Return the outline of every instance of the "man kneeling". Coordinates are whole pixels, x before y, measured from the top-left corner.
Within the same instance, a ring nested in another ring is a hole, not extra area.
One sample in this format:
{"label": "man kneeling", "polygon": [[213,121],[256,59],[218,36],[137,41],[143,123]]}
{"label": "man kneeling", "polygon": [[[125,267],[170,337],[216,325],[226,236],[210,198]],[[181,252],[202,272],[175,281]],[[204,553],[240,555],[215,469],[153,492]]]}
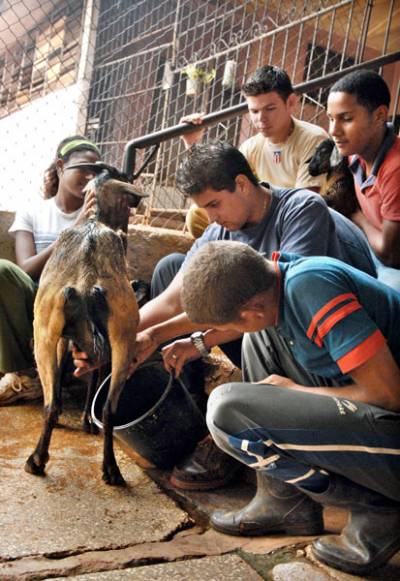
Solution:
{"label": "man kneeling", "polygon": [[[400,547],[400,335],[397,328],[400,317],[400,294],[367,275],[337,260],[325,257],[305,258],[289,254],[275,254],[270,262],[245,244],[219,241],[207,244],[191,258],[184,273],[181,299],[183,307],[191,321],[223,330],[234,329],[246,333],[243,351],[245,377],[249,382],[222,385],[211,394],[208,405],[207,421],[210,432],[220,448],[257,471],[258,493],[249,505],[237,513],[216,511],[211,519],[214,527],[227,533],[251,535],[251,521],[259,531],[259,519],[269,532],[312,533],[319,529],[322,516],[321,505],[341,506],[350,510],[349,521],[340,536],[324,536],[313,543],[314,554],[327,564],[351,573],[364,575],[389,560]],[[263,344],[263,330],[273,325],[287,340],[293,355],[306,371],[329,379],[329,386],[312,387],[290,380],[290,360],[270,342]],[[291,522],[291,508],[304,502],[304,522],[298,516]],[[274,480],[280,495],[274,498]],[[288,495],[282,495],[282,483]]]}

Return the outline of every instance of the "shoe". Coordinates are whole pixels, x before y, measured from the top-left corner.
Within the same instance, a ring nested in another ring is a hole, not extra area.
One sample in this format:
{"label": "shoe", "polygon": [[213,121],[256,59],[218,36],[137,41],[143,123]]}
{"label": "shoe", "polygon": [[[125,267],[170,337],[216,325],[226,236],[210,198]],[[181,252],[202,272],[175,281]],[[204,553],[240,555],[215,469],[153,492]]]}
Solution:
{"label": "shoe", "polygon": [[319,497],[320,503],[349,508],[350,514],[348,522],[340,535],[328,535],[313,542],[312,551],[316,558],[334,568],[360,576],[367,575],[390,560],[393,555],[400,550],[400,503],[391,500],[374,491],[365,488],[342,477],[334,477],[327,491],[321,494],[311,493],[312,498]]}
{"label": "shoe", "polygon": [[316,535],[322,533],[324,528],[321,505],[317,504],[293,486],[267,475],[263,472],[257,472],[257,492],[251,502],[239,511],[215,511],[212,515],[210,521],[213,528],[225,534],[241,536],[255,536],[279,533],[298,536],[309,535]]}
{"label": "shoe", "polygon": [[223,452],[215,445],[210,436],[199,443],[193,453],[187,457],[179,464],[174,469],[170,478],[170,483],[176,488],[186,490],[209,490],[218,488],[223,486],[230,482],[237,473],[241,467],[240,463],[228,455]]}
{"label": "shoe", "polygon": [[42,387],[38,376],[34,377],[31,377],[27,375],[20,375],[17,373],[6,373],[0,380],[0,405],[7,405],[19,400],[32,400],[39,399],[42,395]]}

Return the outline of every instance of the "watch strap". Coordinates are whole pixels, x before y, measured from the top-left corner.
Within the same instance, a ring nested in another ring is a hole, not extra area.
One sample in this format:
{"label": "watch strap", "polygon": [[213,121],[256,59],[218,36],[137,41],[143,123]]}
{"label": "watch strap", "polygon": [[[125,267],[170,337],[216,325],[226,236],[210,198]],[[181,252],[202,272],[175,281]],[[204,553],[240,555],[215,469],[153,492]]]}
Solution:
{"label": "watch strap", "polygon": [[207,348],[204,341],[204,334],[202,333],[197,332],[193,334],[192,334],[190,338],[192,343],[199,352],[200,353],[202,357],[208,357],[209,353],[209,349],[207,349]]}

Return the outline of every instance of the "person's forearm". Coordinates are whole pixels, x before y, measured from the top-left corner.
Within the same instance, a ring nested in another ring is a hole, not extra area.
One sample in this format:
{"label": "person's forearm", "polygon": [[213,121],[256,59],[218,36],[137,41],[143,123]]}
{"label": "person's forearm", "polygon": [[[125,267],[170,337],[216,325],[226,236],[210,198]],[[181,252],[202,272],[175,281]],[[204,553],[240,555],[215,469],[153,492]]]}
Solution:
{"label": "person's forearm", "polygon": [[182,309],[180,300],[181,282],[181,275],[179,272],[166,289],[159,295],[144,305],[140,310],[140,320],[138,330],[139,332],[169,320],[177,315],[182,313]]}
{"label": "person's forearm", "polygon": [[138,332],[149,328],[169,320],[181,313],[180,305],[173,301],[166,301],[163,299],[163,295],[159,295],[144,305],[140,310],[140,320],[138,328]]}
{"label": "person's forearm", "polygon": [[184,312],[164,322],[153,326],[145,330],[152,336],[150,337],[159,345],[177,337],[188,335],[196,331],[205,331],[204,336],[204,342],[207,348],[211,349],[214,346],[232,341],[240,338],[242,334],[236,331],[218,331],[213,329],[209,329],[209,325],[203,325],[191,322]]}
{"label": "person's forearm", "polygon": [[159,345],[177,337],[181,337],[192,333],[195,331],[204,330],[208,329],[208,325],[202,325],[191,322],[185,313],[182,313],[168,320],[148,328],[146,330],[150,335],[156,344]]}
{"label": "person's forearm", "polygon": [[51,244],[40,253],[29,257],[24,259],[17,257],[17,263],[20,268],[34,280],[38,280],[42,272],[44,267],[51,255],[55,246],[56,242],[54,242]]}
{"label": "person's forearm", "polygon": [[292,386],[288,388],[299,391],[333,397],[333,396],[356,401],[380,407],[394,411],[399,411],[398,405],[388,401],[380,396],[379,389],[372,399],[371,394],[365,390],[360,386],[356,384],[352,384],[341,387],[307,387],[300,385]]}
{"label": "person's forearm", "polygon": [[[398,236],[395,236],[391,239],[390,235],[378,229],[369,222],[360,210],[351,216],[353,222],[357,224],[364,232],[373,251],[380,261],[386,266],[394,268],[400,268],[400,256],[398,240]],[[384,228],[388,226],[385,223]]]}
{"label": "person's forearm", "polygon": [[382,232],[370,223],[364,215],[361,210],[359,210],[353,214],[352,213],[351,219],[365,234],[371,247],[376,255],[379,257],[382,250]]}
{"label": "person's forearm", "polygon": [[222,331],[214,329],[208,329],[204,334],[204,342],[207,348],[210,349],[215,346],[219,345],[240,339],[242,337],[242,333],[235,331]]}

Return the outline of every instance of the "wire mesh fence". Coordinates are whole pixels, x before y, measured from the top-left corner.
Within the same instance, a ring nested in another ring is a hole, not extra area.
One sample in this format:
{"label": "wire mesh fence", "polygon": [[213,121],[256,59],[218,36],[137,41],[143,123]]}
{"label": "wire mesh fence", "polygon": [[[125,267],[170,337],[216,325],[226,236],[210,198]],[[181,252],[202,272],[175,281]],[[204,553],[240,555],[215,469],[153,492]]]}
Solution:
{"label": "wire mesh fence", "polygon": [[[291,0],[68,0],[15,0],[0,2],[0,131],[4,141],[1,172],[3,176],[0,208],[13,209],[38,195],[44,170],[51,162],[58,142],[69,134],[84,133],[98,144],[106,161],[121,166],[125,143],[131,139],[177,124],[182,116],[195,112],[207,113],[237,104],[242,100],[240,90],[244,80],[260,65],[267,63],[286,68],[294,85],[398,49],[400,9],[399,0]],[[184,147],[178,138],[162,144],[155,159],[141,176],[137,185],[150,193],[150,206],[161,211],[184,209],[185,201],[174,188],[174,176]],[[205,139],[220,138],[237,145],[253,133],[247,115],[208,128]],[[301,97],[295,116],[325,126],[326,89],[317,89]],[[398,63],[385,67],[383,73],[394,94],[398,95]],[[140,150],[138,164],[147,151]]]}

